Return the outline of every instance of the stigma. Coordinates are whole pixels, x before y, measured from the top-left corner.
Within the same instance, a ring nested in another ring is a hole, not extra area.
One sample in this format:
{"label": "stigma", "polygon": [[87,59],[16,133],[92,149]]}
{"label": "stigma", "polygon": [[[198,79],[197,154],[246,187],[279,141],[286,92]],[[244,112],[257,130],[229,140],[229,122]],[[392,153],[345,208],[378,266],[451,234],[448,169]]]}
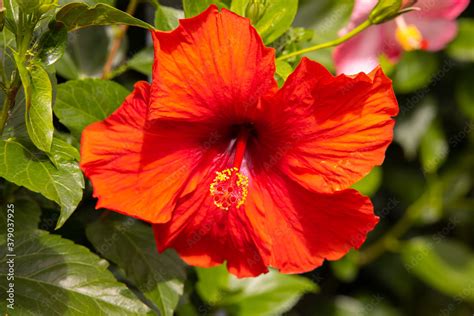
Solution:
{"label": "stigma", "polygon": [[233,167],[225,170],[216,172],[216,176],[213,182],[210,186],[210,193],[216,206],[221,209],[227,211],[233,206],[236,208],[240,208],[245,202],[248,192],[248,177],[240,173],[237,168]]}
{"label": "stigma", "polygon": [[428,48],[428,43],[423,37],[419,29],[415,25],[411,24],[407,24],[403,17],[400,16],[395,19],[397,26],[395,35],[398,42],[402,47],[406,51],[420,50],[420,49],[424,50]]}
{"label": "stigma", "polygon": [[243,175],[240,171],[246,148],[249,132],[245,127],[239,134],[235,143],[235,150],[233,166],[232,167],[221,171],[217,171],[214,180],[210,185],[210,194],[213,200],[214,205],[220,209],[226,211],[232,208],[239,208],[245,203],[248,193],[248,188],[249,180],[247,176]]}

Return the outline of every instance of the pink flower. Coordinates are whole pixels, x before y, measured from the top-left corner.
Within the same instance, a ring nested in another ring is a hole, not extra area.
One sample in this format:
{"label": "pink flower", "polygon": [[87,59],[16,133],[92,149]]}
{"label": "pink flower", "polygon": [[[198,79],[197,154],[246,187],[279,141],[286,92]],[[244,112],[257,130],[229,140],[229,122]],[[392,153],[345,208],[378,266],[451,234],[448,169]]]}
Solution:
{"label": "pink flower", "polygon": [[[383,54],[392,62],[397,62],[404,51],[420,49],[435,51],[441,50],[457,35],[457,25],[455,20],[469,4],[469,0],[418,0],[414,6],[421,10],[404,14],[389,22],[373,26],[336,48],[334,52],[334,57],[337,73],[355,74],[361,72],[369,72],[379,64],[379,59]],[[347,27],[341,30],[341,34],[345,34],[364,21],[377,3],[377,0],[356,0],[351,19]]]}

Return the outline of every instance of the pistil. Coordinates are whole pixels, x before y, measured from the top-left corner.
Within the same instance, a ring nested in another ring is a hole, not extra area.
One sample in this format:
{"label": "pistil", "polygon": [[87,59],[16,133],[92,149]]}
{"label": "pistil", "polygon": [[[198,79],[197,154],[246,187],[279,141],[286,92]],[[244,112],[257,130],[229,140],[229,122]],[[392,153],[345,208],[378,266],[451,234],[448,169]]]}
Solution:
{"label": "pistil", "polygon": [[398,16],[395,20],[397,27],[395,36],[397,40],[404,50],[409,51],[421,49],[428,49],[428,43],[423,37],[420,31],[415,25],[411,24],[407,24],[405,20],[402,16]]}
{"label": "pistil", "polygon": [[233,166],[235,168],[237,168],[237,170],[240,170],[244,156],[246,148],[249,135],[249,131],[247,128],[243,128],[239,134],[236,141],[235,154]]}
{"label": "pistil", "polygon": [[232,208],[236,208],[237,209],[244,205],[248,192],[248,177],[239,172],[243,161],[249,135],[249,131],[247,128],[243,128],[240,132],[235,143],[235,151],[233,167],[220,171],[216,171],[216,176],[210,187],[210,194],[213,200],[214,205],[220,209],[227,211]]}

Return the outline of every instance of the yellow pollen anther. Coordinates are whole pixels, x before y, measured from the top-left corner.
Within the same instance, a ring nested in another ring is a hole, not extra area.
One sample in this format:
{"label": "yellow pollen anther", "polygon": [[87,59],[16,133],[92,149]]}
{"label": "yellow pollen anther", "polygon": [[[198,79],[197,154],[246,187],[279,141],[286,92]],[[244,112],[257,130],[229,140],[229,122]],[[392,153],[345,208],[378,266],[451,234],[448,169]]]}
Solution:
{"label": "yellow pollen anther", "polygon": [[422,34],[416,26],[411,24],[407,25],[403,18],[399,17],[396,20],[397,24],[397,28],[395,34],[397,40],[402,47],[405,51],[409,51],[421,49],[427,49],[427,41],[423,39]]}
{"label": "yellow pollen anther", "polygon": [[233,167],[216,173],[216,177],[210,186],[210,193],[216,206],[221,209],[227,211],[234,205],[237,209],[244,204],[248,193],[248,177],[240,173],[237,168]]}

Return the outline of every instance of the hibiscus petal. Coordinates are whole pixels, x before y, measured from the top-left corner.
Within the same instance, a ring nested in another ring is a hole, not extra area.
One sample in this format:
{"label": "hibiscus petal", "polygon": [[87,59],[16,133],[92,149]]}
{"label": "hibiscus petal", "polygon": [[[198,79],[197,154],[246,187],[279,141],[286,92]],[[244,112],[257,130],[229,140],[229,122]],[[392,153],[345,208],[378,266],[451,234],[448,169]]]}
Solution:
{"label": "hibiscus petal", "polygon": [[414,24],[418,28],[427,44],[427,50],[432,51],[438,51],[444,48],[450,42],[456,37],[458,28],[457,27],[457,22],[455,21],[443,19],[436,19],[420,18],[410,14],[411,15],[407,15],[406,19],[409,24]]}
{"label": "hibiscus petal", "polygon": [[[319,192],[330,192],[346,189],[366,175],[373,167],[382,163],[386,149],[392,140],[394,121],[391,117],[398,114],[398,106],[390,81],[379,68],[368,75],[362,73],[354,77],[342,75],[333,77],[322,65],[304,58],[298,67],[275,97],[269,100],[268,112],[274,112],[273,117],[264,111],[262,120],[267,120],[269,134],[277,135],[274,141],[268,140],[274,147],[273,152],[284,149],[284,155],[275,165],[306,188]],[[262,140],[266,133],[262,131]]]}
{"label": "hibiscus petal", "polygon": [[454,19],[460,15],[467,7],[470,1],[468,0],[445,0],[441,1],[437,0],[418,0],[414,5],[422,10],[408,14],[419,18],[424,17],[436,18],[443,19]]}
{"label": "hibiscus petal", "polygon": [[152,101],[150,118],[173,118],[199,121],[217,117],[221,118],[246,116],[254,110],[260,97],[277,86],[274,78],[275,66],[273,49],[265,47],[260,37],[248,20],[224,9],[220,13],[216,6],[212,5],[203,13],[193,18],[181,20],[178,28],[171,32],[153,32],[155,52],[155,63],[153,67],[153,82],[151,92]]}
{"label": "hibiscus petal", "polygon": [[[224,156],[219,158],[217,163],[209,169],[208,177],[199,184],[196,191],[180,199],[171,219],[168,223],[153,225],[156,240],[159,251],[163,251],[170,247],[175,249],[184,261],[191,265],[203,267],[211,267],[226,262],[228,270],[233,274],[239,277],[255,276],[268,271],[262,255],[267,247],[259,234],[258,228],[253,226],[250,218],[257,215],[246,210],[246,206],[225,211],[216,207],[209,192],[209,186],[215,176],[214,171],[225,168],[229,160],[229,156]],[[262,211],[258,216],[264,216]]]}
{"label": "hibiscus petal", "polygon": [[208,163],[207,158],[215,154],[213,149],[199,146],[203,139],[212,135],[206,126],[196,126],[196,124],[183,124],[162,122],[158,125],[147,121],[150,85],[145,82],[140,82],[135,85],[135,89],[119,109],[103,121],[92,124],[83,131],[81,145],[81,168],[94,186],[94,196],[98,198],[97,208],[106,208],[153,223],[167,222],[170,218],[175,201],[184,188],[185,183],[197,181],[192,178],[199,163]]}
{"label": "hibiscus petal", "polygon": [[383,26],[373,26],[351,39],[335,48],[333,55],[337,74],[356,74],[362,72],[368,73],[378,66],[379,62],[379,56],[384,53],[386,49]]}
{"label": "hibiscus petal", "polygon": [[301,273],[310,271],[323,264],[324,259],[337,260],[344,256],[352,248],[359,248],[365,240],[368,232],[372,230],[379,220],[373,213],[373,207],[369,199],[350,189],[332,194],[322,194],[309,191],[292,181],[282,174],[263,172],[255,176],[256,180],[252,189],[249,193],[248,205],[255,205],[254,215],[264,212],[265,217],[260,216],[259,220],[261,224],[265,226],[270,238],[269,242],[271,255],[268,261],[269,265],[278,269],[284,273]]}

